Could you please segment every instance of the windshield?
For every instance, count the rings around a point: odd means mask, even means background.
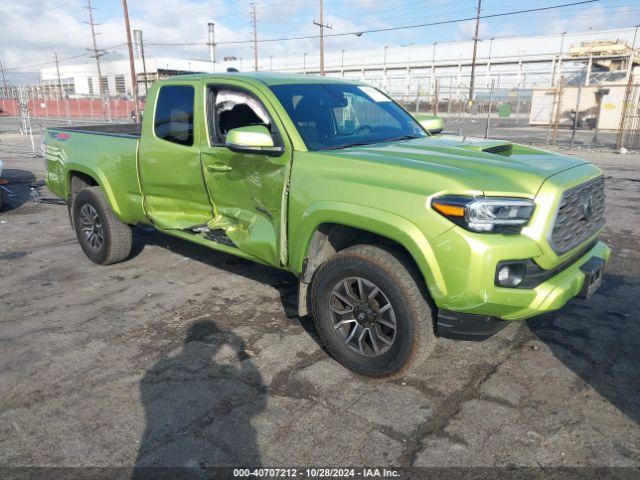
[[[276,85],[270,87],[288,113],[309,150],[329,150],[396,140],[402,140],[427,136],[425,132],[413,117],[388,97],[374,87],[336,83],[319,83],[317,84],[296,84]]]

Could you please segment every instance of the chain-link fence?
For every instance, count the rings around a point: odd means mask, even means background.
[[[459,77],[436,78],[432,87],[422,88],[419,82],[413,93],[408,87],[403,94],[389,93],[411,112],[439,114],[445,120],[445,133],[476,137],[497,138],[523,143],[577,147],[595,147],[640,149],[640,85],[636,83],[585,85],[572,79],[568,82],[561,78],[555,87],[509,88],[500,85],[500,78],[482,82],[473,92],[474,101],[469,103],[469,87],[461,82]],[[44,120],[55,120],[68,123],[84,123],[94,121],[128,121],[133,117],[134,101],[126,98],[75,97],[69,98],[43,95],[37,88],[17,87],[0,97],[0,116],[20,118],[22,133],[29,134],[32,122],[36,128]]]
[[[411,95],[393,95],[409,112],[429,113],[441,116],[445,123],[445,133],[467,136],[504,139],[523,143],[577,147],[595,147],[640,149],[640,84],[597,85],[567,84],[562,78],[556,87],[516,88],[499,88],[493,81],[491,87],[474,88],[474,102],[469,102],[469,86],[463,85],[454,87],[449,79],[439,79],[429,91],[419,91]]]
[[[0,91],[0,116],[23,116],[25,108],[31,118],[58,119],[66,119],[72,121],[83,120],[93,120],[108,121],[131,118],[136,106],[132,99],[121,97],[80,96],[66,97],[58,95],[48,95],[38,87],[24,86],[19,86]]]

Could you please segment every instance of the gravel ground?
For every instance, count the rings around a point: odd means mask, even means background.
[[[70,228],[66,209],[43,187],[41,204],[29,200],[29,186],[43,177],[42,160],[2,151],[6,174],[14,192],[0,216],[0,466],[266,465],[365,466],[623,466],[640,467],[640,296],[640,154],[617,155],[603,150],[575,150],[604,168],[606,178],[608,217],[605,239],[615,250],[602,288],[591,301],[574,300],[561,311],[511,326],[481,344],[441,340],[433,356],[415,375],[390,383],[359,378],[337,364],[321,349],[310,319],[295,315],[296,280],[288,274],[164,236],[148,228],[136,228],[134,257],[120,264],[101,268],[85,258]],[[3,145],[27,145],[22,137],[2,135]]]

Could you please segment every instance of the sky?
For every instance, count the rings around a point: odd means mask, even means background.
[[[252,39],[252,29],[250,21],[251,0],[128,0],[131,28],[143,30],[146,55],[183,58],[193,60],[208,60],[207,22],[215,22],[218,59],[228,55],[252,59],[253,51],[250,44],[227,44]],[[57,52],[63,64],[93,62],[87,49],[91,47],[91,36],[88,21],[87,0],[5,0],[0,8],[0,61],[4,62],[10,83],[36,80],[40,67],[53,65],[53,54]],[[592,3],[539,12],[483,19],[480,24],[479,38],[558,34],[563,31],[576,32],[634,27],[640,22],[640,2],[632,0],[602,0]],[[332,27],[328,34],[342,33],[474,17],[478,0],[324,0],[325,22]],[[325,40],[325,51],[375,51],[390,47],[471,40],[475,22],[467,21],[441,25],[386,32],[330,37]],[[258,40],[288,37],[318,35],[318,27],[312,23],[318,19],[319,0],[254,0],[256,4]],[[126,58],[126,41],[121,0],[93,0],[98,47],[106,50],[105,60]],[[318,38],[290,41],[260,42],[259,56],[279,58],[308,52],[312,55],[318,51]],[[481,14],[486,15],[567,3],[578,0],[541,0],[535,1],[483,0]],[[194,43],[198,45],[157,45],[161,43]]]

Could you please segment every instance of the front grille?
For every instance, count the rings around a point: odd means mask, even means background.
[[[600,176],[570,189],[564,192],[558,209],[554,226],[550,238],[550,245],[556,254],[561,255],[580,245],[605,225],[605,218],[604,214],[605,206],[604,177]]]

